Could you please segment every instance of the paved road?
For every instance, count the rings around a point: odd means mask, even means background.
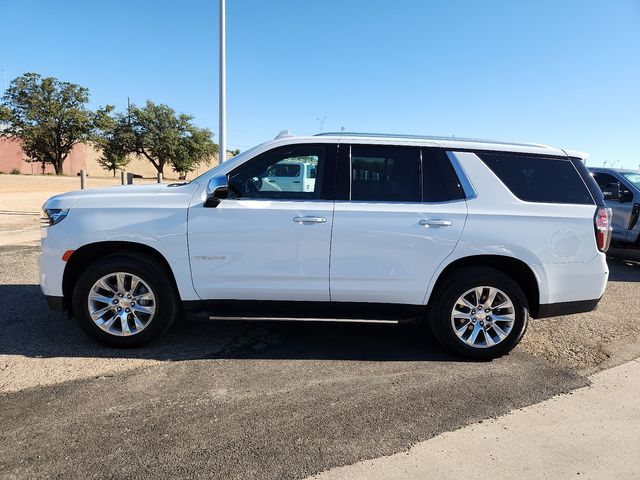
[[[588,384],[588,379],[557,357],[530,353],[526,345],[498,361],[483,363],[461,362],[445,353],[417,327],[395,328],[391,326],[286,324],[183,324],[149,348],[125,351],[102,348],[84,337],[77,327],[63,316],[47,310],[36,283],[35,262],[37,247],[0,247],[0,388],[0,478],[164,478],[170,475],[195,478],[301,478],[332,467],[402,451],[418,441],[537,402]],[[640,288],[639,263],[613,260],[612,273],[621,291],[604,306],[637,305]],[[600,310],[595,317],[579,316],[577,322],[598,318],[595,326],[616,320],[609,310]],[[532,328],[539,335],[554,324],[541,322]],[[556,343],[571,343],[573,339],[556,335]]]
[[[640,479],[640,432],[640,359],[591,375],[591,386],[510,413],[497,419],[471,425],[417,444],[408,451],[329,470],[308,480],[418,480],[429,479],[448,480],[469,479],[480,480],[509,479],[526,480],[583,478],[590,479]],[[458,452],[473,452],[461,461]]]

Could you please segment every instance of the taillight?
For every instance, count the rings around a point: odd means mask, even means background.
[[[594,218],[595,233],[597,246],[600,251],[605,252],[609,249],[612,233],[611,221],[612,213],[611,208],[599,207]]]

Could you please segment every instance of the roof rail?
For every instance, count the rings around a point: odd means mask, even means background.
[[[529,147],[551,148],[546,145],[530,143],[516,142],[508,142],[484,139],[466,138],[451,136],[452,137],[423,135],[405,134],[366,133],[360,132],[324,132],[313,135],[316,136],[344,136],[370,138],[388,138],[411,139],[417,140],[440,141],[472,142],[477,143],[487,143],[503,145],[511,145]]]

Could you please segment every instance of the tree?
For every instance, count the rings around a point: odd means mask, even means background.
[[[35,161],[52,164],[56,174],[63,174],[63,164],[76,143],[91,139],[94,127],[95,114],[85,108],[90,96],[87,88],[72,83],[60,81],[52,77],[44,78],[34,73],[27,73],[13,80],[3,96],[0,106],[0,120],[4,125],[0,135],[20,137],[22,144],[22,149],[29,158]]]
[[[104,149],[101,157],[97,158],[97,162],[103,169],[114,172],[112,173],[115,178],[117,170],[122,170],[125,166],[129,164],[130,158],[125,154],[116,150]]]
[[[141,108],[132,105],[127,114],[118,114],[115,119],[112,142],[128,153],[134,153],[144,157],[151,162],[159,173],[164,173],[165,165],[170,165],[183,179],[201,163],[208,163],[213,155],[218,152],[218,147],[212,140],[213,135],[210,130],[196,127],[192,122],[193,117],[185,114],[178,114],[168,106],[147,101],[145,106]]]
[[[116,118],[110,114],[113,108],[109,106],[103,109],[99,109],[96,113],[96,133],[94,137],[94,141],[97,148],[102,151],[102,156],[97,159],[97,163],[104,169],[108,171],[112,171],[115,178],[117,171],[123,169],[131,160],[128,155],[127,144],[122,141],[127,139],[118,131],[119,125]]]

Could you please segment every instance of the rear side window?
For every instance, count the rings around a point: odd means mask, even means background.
[[[420,152],[418,148],[377,146],[366,146],[352,145],[351,150],[351,199],[355,201],[413,202],[421,202]]]
[[[523,201],[545,203],[576,204],[595,204],[585,184],[571,161],[567,158],[534,156],[523,154],[513,154],[478,152],[477,154],[481,159],[511,191],[514,195]]]

